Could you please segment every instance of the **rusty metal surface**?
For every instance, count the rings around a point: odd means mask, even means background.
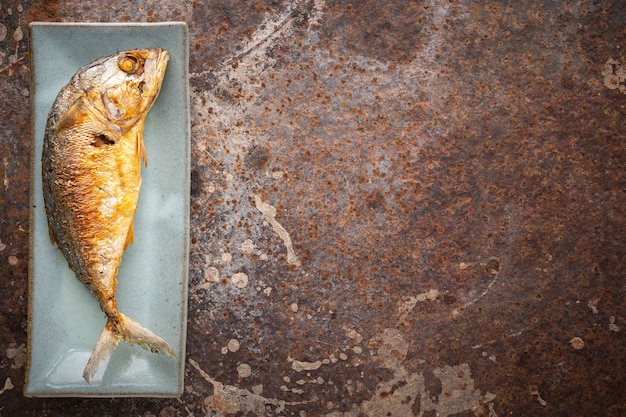
[[[209,2],[52,2],[11,0],[0,4],[0,93],[2,100],[0,155],[0,294],[0,416],[411,416],[626,415],[625,293],[626,223],[626,3],[602,1],[561,2],[377,1]],[[186,21],[190,27],[192,127],[192,204],[190,293],[185,394],[179,399],[27,399],[22,397],[26,341],[29,160],[29,71],[27,22],[32,21]]]

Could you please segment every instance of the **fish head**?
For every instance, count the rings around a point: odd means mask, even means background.
[[[76,81],[92,103],[94,108],[105,119],[121,128],[134,125],[139,120],[144,118],[154,103],[160,91],[169,58],[169,52],[160,48],[128,50],[95,61],[78,73]]]

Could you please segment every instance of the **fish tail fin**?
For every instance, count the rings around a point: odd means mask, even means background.
[[[106,324],[91,354],[83,373],[83,377],[88,384],[93,376],[97,371],[100,363],[109,358],[122,339],[129,344],[133,344],[155,353],[161,354],[175,358],[176,354],[167,342],[137,322],[119,312],[119,315],[115,321],[109,319]]]
[[[121,313],[119,313],[121,320],[123,331],[121,332],[123,338],[127,343],[137,345],[154,353],[162,354],[174,358],[176,357],[174,351],[167,342],[140,324]]]
[[[100,363],[109,358],[111,354],[118,345],[122,337],[116,330],[115,324],[110,320],[108,320],[90,356],[83,373],[83,377],[88,384],[98,369]]]

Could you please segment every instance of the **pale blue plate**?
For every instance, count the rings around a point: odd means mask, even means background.
[[[190,172],[189,168],[190,146],[188,74],[188,37],[186,24],[181,22],[112,24],[62,23],[36,23],[30,23],[31,54],[33,142],[31,168],[31,205],[30,226],[28,367],[24,394],[35,397],[80,396],[98,397],[145,396],[175,397],[182,394],[184,370],[187,298]],[[146,119],[144,133],[149,165],[142,170],[143,181],[135,221],[135,243],[128,248],[119,271],[117,300],[120,311],[147,327],[166,340],[176,352],[176,359],[160,356],[122,342],[88,385],[82,378],[83,369],[105,323],[105,317],[95,299],[78,281],[59,250],[50,242],[41,189],[41,157],[43,136],[48,112],[60,90],[80,67],[98,58],[124,50],[158,46],[169,51],[170,59],[160,95]]]

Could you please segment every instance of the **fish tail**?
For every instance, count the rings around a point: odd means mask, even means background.
[[[175,358],[176,354],[167,342],[137,322],[119,312],[118,316],[114,319],[109,318],[91,354],[83,373],[83,377],[88,384],[93,376],[97,371],[100,363],[109,358],[122,339],[129,344],[134,344],[152,352],[161,354]]]

